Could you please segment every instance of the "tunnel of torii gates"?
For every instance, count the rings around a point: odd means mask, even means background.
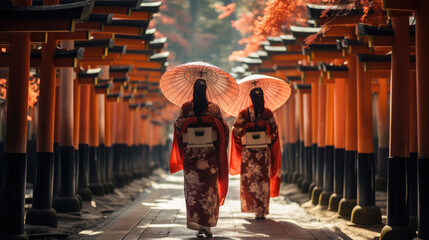
[[[29,239],[24,232],[24,222],[33,225],[58,226],[57,213],[81,213],[82,201],[90,201],[93,195],[101,196],[112,193],[115,187],[120,188],[137,178],[147,176],[154,167],[165,165],[163,154],[166,138],[166,123],[174,118],[158,88],[158,82],[167,65],[168,51],[162,51],[167,38],[154,38],[155,29],[147,28],[154,13],[158,12],[161,2],[144,2],[140,0],[84,0],[66,1],[60,4],[58,0],[15,0],[0,2],[0,71],[7,80],[7,96],[1,107],[1,122],[5,130],[1,135],[0,226],[0,239]],[[28,109],[29,78],[40,79],[38,102],[34,108]],[[24,212],[26,182],[33,185],[32,207]],[[27,121],[27,115],[31,115],[32,121]]]
[[[429,239],[429,199],[428,195],[429,135],[429,86],[429,29],[423,25],[429,21],[429,1],[419,0],[404,1],[394,0],[384,0],[382,17],[387,24],[375,27],[373,19],[381,16],[369,15],[365,21],[361,20],[363,9],[345,10],[340,14],[321,5],[307,5],[308,27],[290,26],[290,33],[275,37],[270,37],[260,45],[260,50],[240,59],[233,72],[238,79],[254,72],[282,78],[287,81],[294,89],[291,97],[285,105],[275,112],[283,148],[283,182],[297,184],[303,193],[308,193],[312,204],[324,207],[359,225],[380,224],[382,220],[380,208],[375,205],[375,191],[387,191],[387,222],[381,232],[381,239],[412,239],[416,237],[420,239]],[[319,32],[316,40],[308,46],[303,43],[305,38]],[[323,10],[328,12],[321,18]],[[321,25],[326,27],[321,32]]]
[[[153,168],[166,165],[166,128],[175,116],[159,91],[158,82],[166,67],[168,52],[162,52],[166,38],[154,39],[155,29],[147,29],[153,14],[159,11],[160,2],[143,2],[139,0],[78,0],[60,4],[58,0],[14,0],[0,3],[0,67],[8,72],[6,101],[1,104],[1,122],[6,126],[1,140],[0,239],[27,239],[24,230],[24,213],[26,223],[58,227],[57,212],[78,214],[81,210],[81,201],[90,201],[93,195],[102,196],[124,186],[134,179],[149,175]],[[307,5],[310,27],[290,26],[290,34],[268,38],[259,51],[239,60],[232,73],[239,79],[252,71],[278,77],[289,82],[295,88],[289,101],[275,113],[280,128],[283,151],[283,182],[297,184],[302,191],[308,193],[312,203],[336,212],[358,225],[381,224],[381,213],[375,202],[375,190],[387,191],[387,222],[381,233],[382,239],[411,239],[416,236],[421,239],[429,239],[428,177],[425,173],[429,168],[429,98],[429,67],[425,66],[429,60],[429,28],[423,26],[429,21],[429,0],[383,0],[384,16],[390,23],[380,27],[371,25],[371,15],[366,22],[361,22],[362,9],[353,9],[338,17],[331,9],[322,19],[323,6]],[[40,78],[39,100],[36,106],[28,110],[28,78]],[[32,208],[24,212],[26,182],[33,184]],[[318,33],[323,24],[329,26],[311,45],[305,46],[302,41],[311,34]],[[32,122],[26,121],[30,111]]]

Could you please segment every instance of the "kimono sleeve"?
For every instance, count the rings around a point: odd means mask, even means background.
[[[231,141],[229,153],[230,155],[230,174],[232,175],[236,175],[240,174],[241,170],[241,155],[243,146],[242,145],[241,140],[241,136],[243,135],[245,123],[246,123],[245,119],[242,113],[240,113],[235,122],[232,128],[231,135]]]
[[[270,188],[270,195],[271,197],[275,197],[279,196],[280,188],[281,176],[280,178],[281,172],[281,153],[280,142],[278,136],[278,127],[277,125],[273,114],[271,114],[271,117],[266,121],[269,126],[270,130],[270,136],[273,140],[273,142],[271,146],[270,145],[271,157],[271,161]]]
[[[179,134],[180,134],[182,128],[185,121],[184,109],[182,108],[177,119],[176,120],[174,125],[173,142],[170,158],[170,162],[169,166],[170,170],[170,173],[174,173],[183,169],[183,150],[182,146],[183,144]]]

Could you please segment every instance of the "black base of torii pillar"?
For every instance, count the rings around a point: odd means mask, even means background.
[[[343,193],[344,171],[345,149],[343,148],[336,148],[334,151],[334,177],[333,190],[333,194],[330,196],[328,209],[332,211],[338,211],[339,203],[343,197]]]
[[[356,173],[356,169],[355,162],[357,154],[356,151],[347,151],[347,149],[345,153],[344,170],[344,189],[343,193],[344,197],[340,201],[339,205],[338,210],[339,215],[346,218],[350,218],[353,209],[357,203],[357,192]]]

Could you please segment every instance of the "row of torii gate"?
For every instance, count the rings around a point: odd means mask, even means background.
[[[429,128],[427,123],[429,119],[429,64],[429,29],[425,25],[428,21],[429,2],[423,0],[405,1],[385,0],[383,8],[388,11],[382,17],[390,23],[382,26],[371,26],[371,13],[366,23],[361,21],[362,9],[343,10],[340,15],[341,7],[328,10],[325,17],[321,17],[326,6],[308,4],[309,23],[314,27],[290,26],[291,33],[277,37],[268,37],[268,41],[262,43],[259,51],[239,60],[239,65],[232,70],[238,78],[255,71],[287,80],[295,89],[287,103],[275,113],[282,133],[284,181],[298,184],[303,193],[309,192],[312,204],[324,206],[357,224],[365,225],[382,223],[381,210],[375,203],[375,190],[387,191],[387,224],[381,231],[381,239],[414,239],[418,230],[418,239],[429,239],[429,217],[427,184],[429,180],[427,173],[429,161]],[[303,42],[308,36],[319,32],[323,23],[327,26],[312,44],[306,46]]]
[[[166,67],[169,53],[162,51],[167,38],[154,38],[156,29],[149,29],[148,25],[154,13],[158,12],[161,2],[145,2],[139,0],[12,0],[0,2],[0,67],[8,70],[6,103],[2,107],[6,128],[0,160],[0,239],[29,239],[24,232],[24,215],[26,224],[58,227],[57,212],[77,214],[81,213],[82,201],[90,201],[93,195],[102,196],[113,192],[114,187],[122,187],[134,179],[149,174],[154,165],[165,165],[162,149],[167,136],[164,122],[169,121],[174,117],[158,88],[158,82]],[[34,78],[40,78],[40,87],[37,107],[31,110],[32,123],[27,125],[28,103],[28,88],[30,68]],[[33,184],[32,208],[24,212],[27,167],[28,158],[28,181]],[[29,144],[27,154],[27,139]]]

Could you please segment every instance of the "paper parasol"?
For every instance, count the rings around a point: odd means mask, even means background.
[[[259,74],[255,74],[246,77],[238,81],[239,91],[238,97],[229,105],[223,110],[231,115],[236,116],[244,109],[253,104],[250,97],[250,91],[254,88],[259,87],[263,90],[265,107],[273,111],[274,111],[283,105],[287,101],[291,94],[291,89],[288,83],[281,79],[265,75]]]
[[[181,106],[186,102],[193,100],[193,86],[196,79],[201,78],[206,80],[207,86],[207,95],[208,101],[215,103],[220,107],[224,107],[230,104],[238,95],[238,86],[235,79],[229,74],[220,68],[208,63],[202,62],[192,62],[180,65],[164,73],[160,81],[160,87],[162,92],[167,99],[175,105]]]

